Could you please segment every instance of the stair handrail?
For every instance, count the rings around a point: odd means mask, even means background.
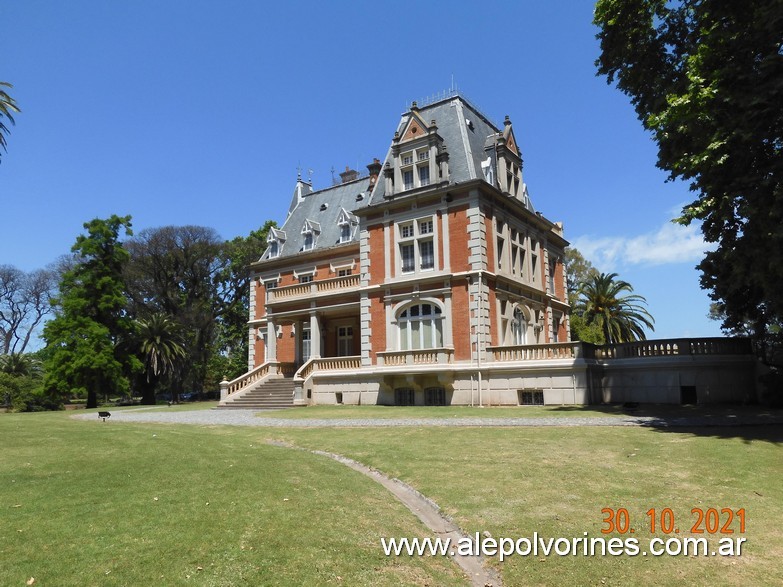
[[[277,372],[278,361],[268,361],[247,372],[230,381],[225,381],[221,382],[221,397],[223,398],[236,393],[244,389],[250,385],[272,374]]]

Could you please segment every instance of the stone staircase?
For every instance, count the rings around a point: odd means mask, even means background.
[[[294,382],[292,378],[283,378],[268,379],[260,385],[236,399],[228,401],[217,406],[217,409],[246,409],[257,410],[280,409],[293,407]]]

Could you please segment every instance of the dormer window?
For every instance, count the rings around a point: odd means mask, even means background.
[[[400,157],[401,176],[404,190],[408,190],[429,185],[431,181],[430,162],[430,151],[429,147],[417,149],[402,153]]]
[[[346,243],[351,241],[353,237],[354,229],[359,223],[358,218],[353,214],[347,211],[342,207],[340,213],[338,216],[338,225],[340,228],[340,236],[339,243]]]
[[[267,237],[267,242],[269,245],[267,258],[274,258],[279,257],[286,239],[286,233],[283,231],[275,228],[271,228]]]
[[[310,220],[306,220],[302,228],[301,233],[303,236],[303,242],[302,251],[309,251],[314,249],[317,238],[321,231],[320,223]]]

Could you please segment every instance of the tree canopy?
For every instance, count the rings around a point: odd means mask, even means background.
[[[607,344],[628,342],[646,339],[644,327],[654,330],[654,319],[645,308],[646,302],[645,297],[633,293],[633,288],[628,282],[617,279],[618,274],[591,273],[585,282],[581,284],[576,309],[579,315],[583,317],[588,325],[594,324],[600,329]]]
[[[721,0],[598,0],[594,22],[600,29],[601,54],[596,63],[599,72],[629,96],[644,127],[651,132],[658,146],[658,166],[673,178],[688,181],[697,198],[684,208],[679,223],[701,222],[705,241],[718,244],[699,264],[702,285],[718,305],[724,328],[732,332],[750,323],[756,335],[762,339],[779,332],[783,314],[783,157],[783,0],[748,0],[740,3]]]
[[[7,142],[6,135],[10,132],[3,119],[7,119],[12,124],[16,124],[12,113],[19,113],[20,110],[15,101],[4,89],[13,87],[9,82],[0,82],[0,146],[4,152],[7,148]],[[0,161],[2,160],[0,156]]]
[[[73,394],[87,394],[87,407],[96,407],[98,395],[126,394],[130,391],[129,376],[142,365],[124,343],[132,334],[134,326],[126,312],[126,302],[122,272],[129,256],[119,239],[122,229],[128,235],[132,234],[130,218],[113,215],[108,220],[96,219],[84,224],[87,234],[78,236],[72,250],[77,256],[72,268],[64,273],[60,286],[60,293],[55,302],[55,317],[44,327],[44,337],[50,350],[46,363],[45,387],[52,393],[62,396]]]

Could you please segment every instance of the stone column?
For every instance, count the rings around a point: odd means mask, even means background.
[[[311,311],[310,318],[311,334],[310,332],[311,340],[311,358],[321,358],[321,335],[320,322],[317,314],[315,311]]]
[[[276,326],[273,320],[270,318],[267,322],[267,338],[266,342],[267,346],[267,361],[273,362],[277,360],[276,351],[276,343],[277,337]]]

